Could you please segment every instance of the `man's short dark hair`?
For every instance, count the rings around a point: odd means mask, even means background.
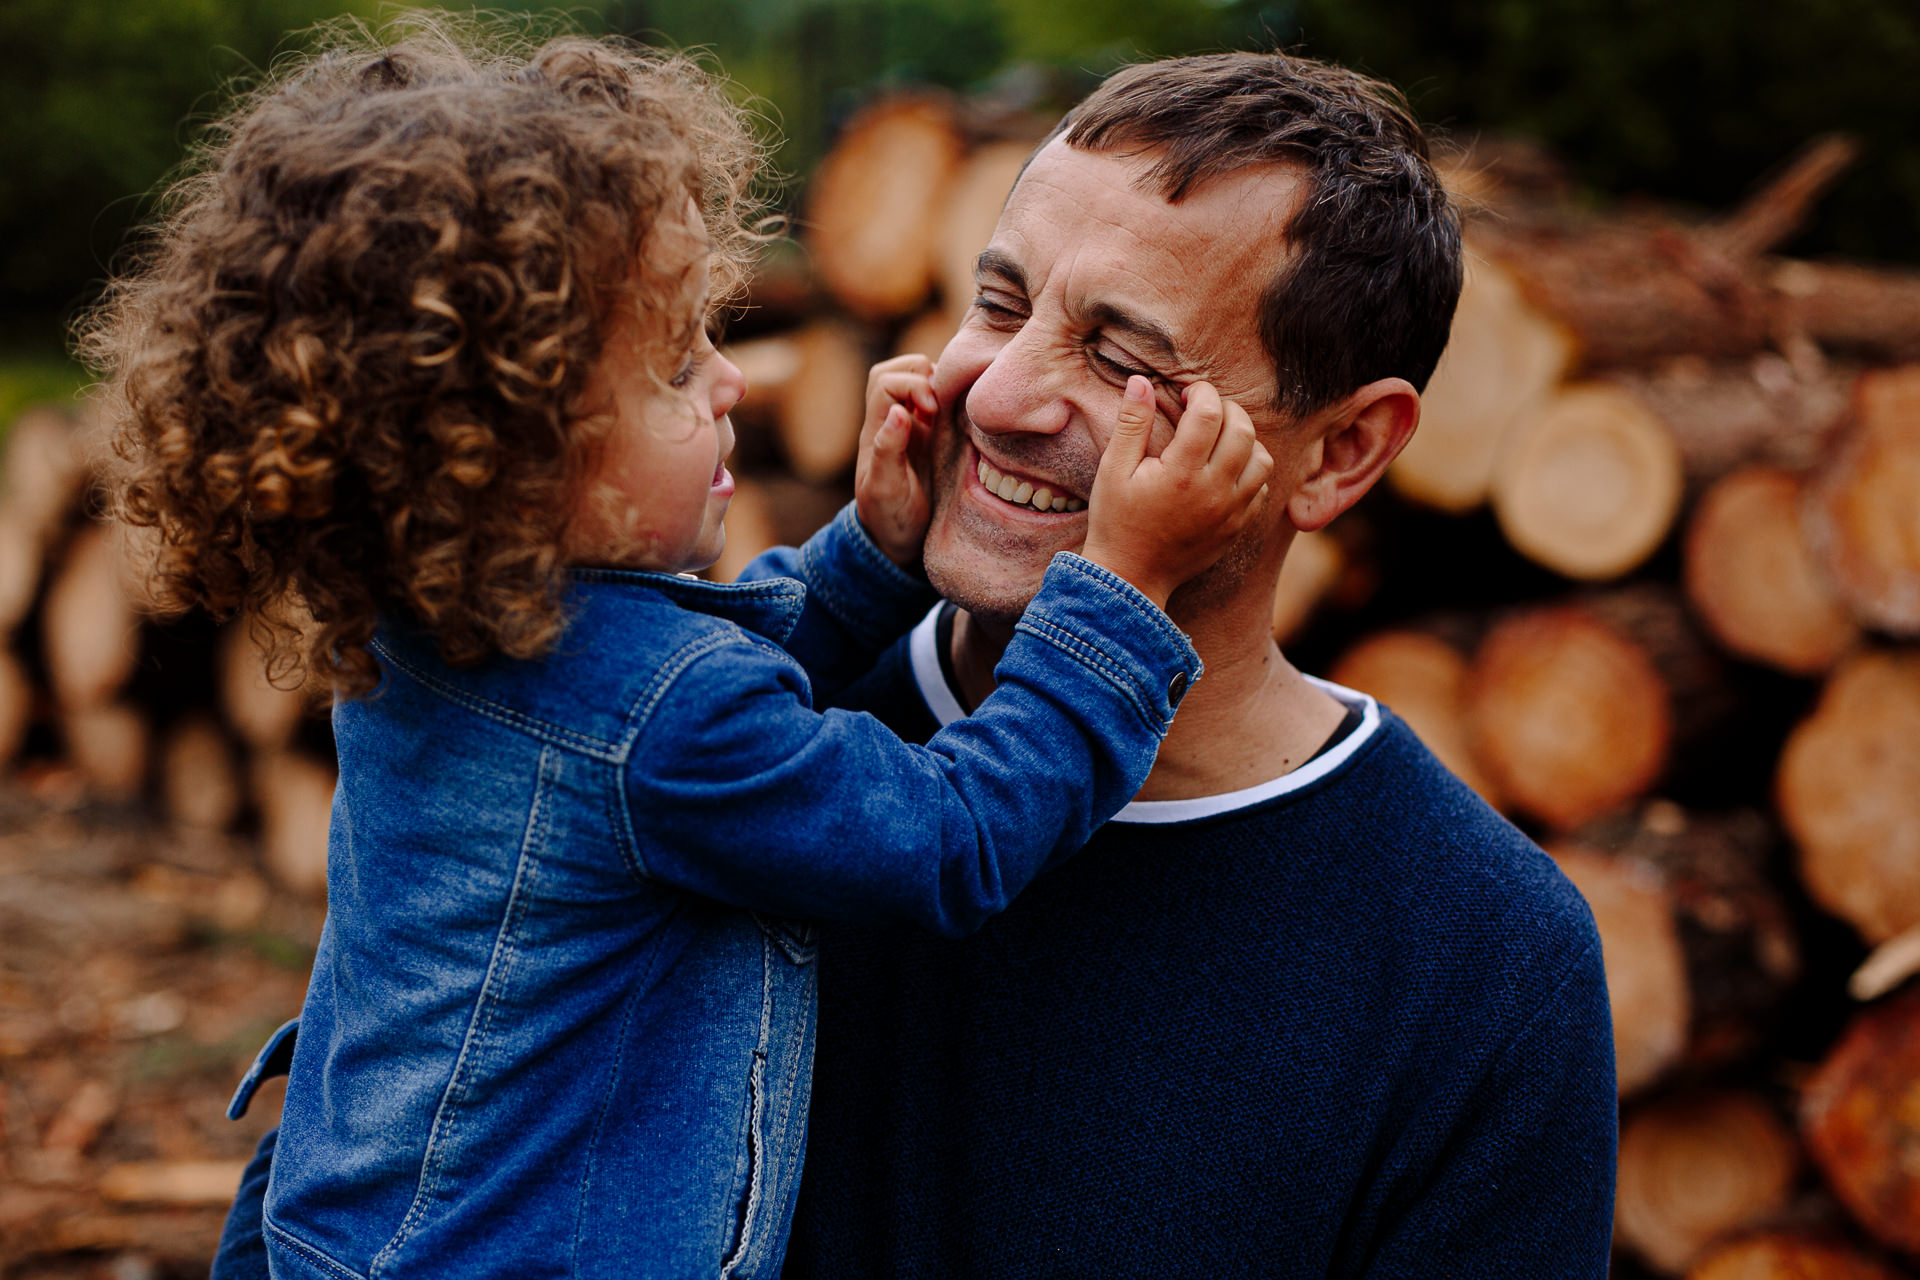
[[[1276,407],[1295,414],[1310,413],[1379,378],[1398,376],[1423,390],[1446,343],[1462,280],[1459,220],[1430,162],[1427,143],[1401,95],[1389,86],[1343,68],[1282,54],[1235,52],[1133,65],[1115,73],[1065,117],[1053,133],[1078,150],[1132,154],[1159,151],[1143,182],[1176,204],[1197,185],[1252,165],[1278,162],[1299,165],[1308,181],[1305,196],[1286,229],[1286,257],[1262,294],[1258,327],[1263,346],[1276,366]]]

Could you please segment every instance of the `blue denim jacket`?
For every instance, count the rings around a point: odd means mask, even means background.
[[[999,670],[1000,693],[923,748],[905,745],[870,716],[810,709],[813,695],[852,676],[927,604],[926,590],[879,555],[848,511],[800,550],[776,553],[731,587],[649,573],[580,572],[571,580],[566,637],[547,659],[449,669],[423,637],[388,627],[374,644],[385,677],[376,694],[335,707],[340,773],[329,840],[329,915],[303,1009],[264,1214],[276,1277],[773,1276],[779,1268],[803,1154],[814,1028],[814,926],[790,919],[896,919],[959,935],[1002,907],[1051,859],[1068,854],[1138,790],[1198,658],[1169,619],[1119,578],[1078,556],[1057,555]]]

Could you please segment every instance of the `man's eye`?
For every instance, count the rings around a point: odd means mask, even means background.
[[[1024,314],[1015,308],[983,294],[975,297],[972,304],[974,308],[995,319],[1008,320],[1024,319]]]
[[[1157,375],[1151,370],[1130,365],[1107,354],[1096,348],[1091,348],[1090,355],[1094,361],[1124,381],[1128,377],[1138,375],[1157,381]]]

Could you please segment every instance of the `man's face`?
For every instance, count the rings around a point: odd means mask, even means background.
[[[1011,622],[1032,598],[1054,551],[1079,549],[1087,533],[1087,500],[1130,373],[1152,379],[1158,405],[1149,449],[1156,453],[1172,439],[1185,386],[1203,379],[1247,410],[1271,450],[1283,419],[1273,408],[1274,372],[1257,336],[1257,300],[1281,261],[1284,227],[1303,186],[1296,170],[1279,164],[1255,167],[1204,184],[1176,205],[1135,184],[1153,159],[1081,152],[1056,139],[1035,156],[1011,196],[976,272],[977,298],[935,369],[934,386],[942,405],[933,458],[934,513],[924,552],[929,578],[942,595],[981,618]]]

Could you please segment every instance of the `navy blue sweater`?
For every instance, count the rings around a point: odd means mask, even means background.
[[[905,931],[835,926],[823,943],[821,1019],[809,1150],[785,1276],[1075,1276],[1602,1277],[1606,1275],[1617,1127],[1610,1024],[1598,939],[1584,902],[1541,851],[1441,767],[1399,720],[1370,706],[1364,725],[1334,751],[1275,784],[1211,804],[1134,805],[974,937],[956,942]],[[956,714],[921,630],[919,683],[905,642],[851,696],[911,738],[932,733],[928,702]]]

